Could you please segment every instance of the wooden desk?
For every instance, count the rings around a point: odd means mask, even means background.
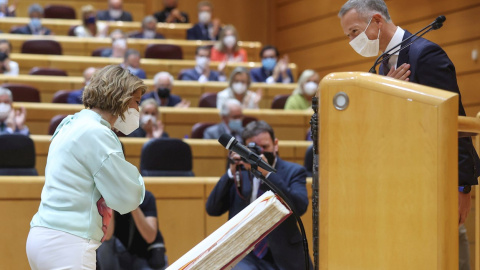
[[[219,177],[225,173],[226,163],[226,159],[228,151],[216,140],[192,139],[184,139],[185,142],[189,144],[192,150],[193,162],[193,169],[195,176],[212,176]],[[313,143],[308,141],[297,141],[281,140],[279,143],[279,152],[282,159],[303,165],[306,151],[306,149]],[[44,175],[47,156],[51,136],[47,135],[30,135],[34,141],[36,150],[36,168],[40,176]],[[140,169],[140,158],[142,147],[149,140],[145,138],[122,138],[119,139],[123,144],[125,149],[126,159]]]
[[[68,36],[68,32],[71,27],[83,24],[81,20],[51,19],[41,19],[42,26],[49,28],[57,36]],[[157,32],[161,33],[168,39],[186,39],[186,31],[194,25],[189,23],[185,24],[163,23],[157,23]],[[121,30],[126,33],[128,33],[141,30],[141,22],[140,21],[132,22],[102,21],[108,25],[109,33],[117,29]],[[8,34],[13,27],[24,26],[30,22],[30,18],[24,17],[10,17],[6,18],[0,18],[0,30]]]
[[[12,60],[18,62],[21,74],[28,74],[33,67],[47,67],[65,70],[69,76],[82,76],[85,69],[89,67],[102,67],[111,64],[120,64],[123,59],[86,56],[54,55],[45,55],[29,54],[13,53],[9,56]],[[144,58],[140,60],[141,68],[145,70],[148,79],[152,79],[157,72],[164,71],[168,72],[177,79],[180,71],[184,69],[191,69],[196,65],[195,60],[172,60],[150,59]],[[235,67],[241,66],[249,69],[261,67],[261,62],[248,62],[244,63],[228,63],[225,70],[227,77]],[[296,81],[298,72],[296,64],[290,62],[289,67],[292,72],[295,81]],[[217,71],[219,62],[211,62],[210,68]]]
[[[275,136],[281,140],[305,140],[307,131],[311,128],[309,123],[312,113],[309,111],[292,111],[265,109],[254,110],[253,109],[244,110],[244,114],[265,121],[271,125],[275,132]],[[169,133],[170,137],[177,138],[183,138],[190,135],[192,126],[196,123],[201,122],[220,122],[219,111],[214,108],[185,108],[162,107],[160,109],[162,123],[165,125],[165,130]],[[27,116],[26,125],[29,127],[31,134],[46,135],[48,131],[49,122],[53,116],[60,114],[73,114],[84,108],[82,105],[78,105],[47,103],[31,103],[15,102],[14,107],[25,107],[27,111]]]
[[[27,40],[44,39],[48,39],[55,40],[61,44],[63,51],[63,55],[71,55],[90,56],[95,49],[102,48],[111,47],[111,38],[84,38],[68,36],[38,36],[15,34],[0,34],[0,39],[7,39],[12,43],[13,49],[12,53],[20,53],[23,42]],[[166,39],[162,40],[156,39],[128,39],[128,48],[134,49],[138,50],[141,54],[143,56],[147,46],[151,44],[168,44],[180,46],[183,51],[183,59],[194,59],[196,47],[213,44],[212,42],[208,41],[181,40],[175,39]],[[259,61],[259,54],[261,47],[261,43],[259,42],[239,41],[239,46],[247,51],[249,61]]]
[[[21,75],[17,76],[10,76],[0,75],[0,84],[5,83],[16,83],[27,84],[36,87],[40,92],[41,102],[51,102],[54,94],[59,90],[73,90],[82,89],[84,80],[83,77],[78,77],[70,76],[66,77],[58,76]],[[218,92],[223,90],[228,87],[228,83],[224,82],[217,82],[199,83],[195,81],[174,81],[173,93],[191,102],[191,107],[197,107],[201,94],[208,92]],[[277,95],[282,94],[291,94],[296,86],[296,84],[277,84],[253,83],[250,88],[254,91],[259,88],[263,89],[263,95],[259,105],[263,108],[267,109],[271,107],[272,100]],[[153,80],[144,80],[150,92],[154,88]]]
[[[228,218],[226,214],[219,217],[208,216],[205,210],[205,203],[211,191],[218,180],[218,177],[209,178],[205,177],[182,178],[144,177],[146,189],[152,192],[156,198],[159,226],[164,237],[169,263],[173,262],[197,244],[221,225],[226,222]],[[40,196],[45,180],[43,176],[33,177],[10,177],[2,176],[0,180],[0,214],[5,222],[0,222],[0,242],[9,244],[0,245],[0,269],[29,269],[25,249],[26,240],[30,228],[29,224],[33,215],[37,212],[40,201]],[[312,242],[312,219],[311,206],[302,217],[311,251]],[[307,179],[306,187],[311,201],[311,179]]]

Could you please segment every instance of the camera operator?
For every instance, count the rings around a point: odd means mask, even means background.
[[[251,150],[260,154],[263,159],[276,169],[278,173],[270,173],[260,168],[257,169],[276,186],[284,192],[300,215],[305,214],[308,204],[306,185],[306,172],[303,166],[282,160],[278,155],[278,140],[274,135],[273,129],[264,121],[254,121],[247,125],[242,134],[243,140]],[[230,152],[229,157],[231,161],[228,170],[220,179],[210,194],[206,204],[207,213],[212,216],[219,216],[228,211],[230,219],[246,207],[263,193],[269,189],[261,180],[254,177],[250,171],[251,167],[248,163],[244,162],[238,154]],[[304,258],[301,234],[296,225],[295,217],[291,216],[276,228],[253,248],[253,250],[232,269],[304,269],[304,265],[300,263]]]

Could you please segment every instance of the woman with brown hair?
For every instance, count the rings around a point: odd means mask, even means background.
[[[113,209],[122,214],[127,213],[137,208],[144,198],[145,189],[143,180],[137,168],[125,160],[120,141],[112,130],[112,126],[128,135],[139,126],[139,103],[142,95],[147,90],[143,81],[118,65],[109,65],[95,72],[89,85],[85,87],[82,100],[85,108],[74,115],[67,116],[60,124],[52,137],[48,153],[44,184],[39,209],[30,222],[31,227],[26,246],[27,255],[32,269],[95,269],[95,258],[96,250],[104,239]]]

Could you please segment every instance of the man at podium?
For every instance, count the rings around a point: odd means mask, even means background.
[[[338,15],[344,32],[350,40],[350,44],[355,51],[365,57],[377,57],[380,51],[385,52],[396,47],[390,55],[386,55],[379,69],[379,74],[453,92],[460,94],[456,77],[455,67],[445,52],[440,46],[425,39],[413,37],[406,41],[412,34],[393,23],[390,17],[387,6],[383,0],[349,0],[342,7]],[[480,161],[474,148],[470,136],[458,139],[458,163],[459,209],[459,226],[464,223],[470,208],[471,200],[470,191],[471,185],[478,185],[477,179],[479,175]],[[459,96],[459,115],[465,116],[465,112]],[[462,261],[462,253],[459,260]]]

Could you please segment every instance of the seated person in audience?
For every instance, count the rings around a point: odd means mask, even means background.
[[[41,23],[41,19],[43,18],[44,14],[43,8],[38,4],[33,4],[29,6],[28,10],[28,14],[30,18],[30,22],[29,24],[22,27],[17,28],[12,31],[13,34],[18,34],[39,35],[52,35],[51,31],[47,28],[43,27]]]
[[[173,87],[174,79],[170,73],[166,72],[160,72],[155,75],[153,80],[154,84],[154,89],[156,90],[147,93],[142,96],[142,101],[147,99],[152,98],[156,101],[159,106],[180,107],[186,108],[190,106],[190,102],[182,99],[178,96],[171,93]]]
[[[153,98],[149,98],[142,101],[140,105],[140,127],[127,136],[130,137],[135,137],[158,138],[169,138],[168,134],[164,130],[164,126],[160,119],[159,109],[158,104]]]
[[[298,81],[298,85],[294,90],[292,94],[287,100],[284,108],[287,110],[305,110],[311,108],[312,104],[312,99],[317,92],[320,80],[319,74],[312,70],[305,70],[301,75]]]
[[[122,0],[108,0],[109,8],[108,10],[103,10],[98,12],[97,14],[97,18],[98,20],[109,21],[133,21],[132,15],[127,11],[124,11],[122,7]]]
[[[81,89],[72,91],[67,98],[67,103],[74,104],[83,104],[82,97],[84,88]],[[90,83],[90,79],[91,79],[96,70],[97,69],[93,67],[89,67],[84,70],[83,74],[84,80],[84,86],[86,86]]]
[[[101,270],[113,270],[140,269],[144,270],[165,269],[167,265],[166,251],[163,238],[158,226],[156,202],[154,195],[150,191],[146,190],[144,200],[139,207],[131,212],[124,215],[114,212],[114,218],[111,219],[107,228],[106,239],[97,250],[97,264]]]
[[[4,1],[0,1],[0,18],[5,17],[14,17],[17,15],[15,14],[17,1],[13,1],[15,2],[13,4],[9,6],[8,4],[8,0],[2,0]]]
[[[231,72],[229,80],[229,87],[224,90],[220,91],[217,95],[217,109],[221,109],[226,100],[234,98],[238,100],[242,105],[243,109],[258,109],[259,105],[258,104],[262,96],[262,91],[259,89],[256,93],[252,91],[248,90],[251,84],[251,80],[249,72],[246,68],[242,67],[237,67]]]
[[[237,31],[233,25],[227,25],[221,30],[219,39],[212,48],[211,57],[211,61],[230,62],[247,62],[247,54],[246,50],[238,46],[238,35]]]
[[[13,97],[11,91],[8,89],[0,87],[0,134],[20,134],[28,136],[29,134],[29,130],[27,126],[25,126],[26,114],[26,110],[23,106],[18,110],[12,109]]]
[[[152,16],[147,16],[143,19],[142,24],[142,31],[129,36],[131,38],[152,39],[164,39],[165,37],[161,34],[156,32],[156,30],[157,20]]]
[[[158,22],[167,23],[189,23],[189,18],[187,13],[181,11],[177,8],[178,6],[178,0],[163,0],[164,10],[158,12],[153,15],[157,20]]]
[[[243,131],[242,121],[244,116],[242,110],[242,104],[238,100],[234,99],[229,99],[225,101],[220,111],[221,122],[215,125],[209,127],[204,131],[203,138],[206,139],[218,139],[222,135],[226,133],[236,137],[236,139],[242,142],[241,135]]]
[[[285,55],[282,59],[279,59],[279,53],[276,47],[269,45],[262,47],[260,54],[262,63],[262,67],[258,68],[254,68],[250,70],[251,77],[253,82],[280,83],[289,83],[293,82],[293,77],[291,71],[288,67],[288,56]]]
[[[127,50],[127,38],[125,34],[125,33],[118,29],[113,31],[110,35],[112,39],[112,48],[106,49],[104,49],[101,53],[101,57],[123,58]]]
[[[96,12],[95,8],[91,5],[86,5],[81,7],[82,17],[82,25],[75,27],[74,32],[75,36],[80,37],[107,37],[108,33],[108,26],[106,23],[97,21],[96,16]]]
[[[278,139],[274,136],[274,131],[265,121],[255,121],[247,124],[242,134],[245,144],[258,147],[262,159],[276,169],[277,173],[270,173],[258,167],[258,171],[284,193],[292,203],[299,215],[303,215],[307,209],[309,201],[306,186],[306,171],[304,167],[298,164],[282,160],[278,153]],[[304,256],[301,233],[296,224],[295,217],[290,216],[253,247],[253,250],[240,260],[233,270],[253,269],[257,270],[284,269],[292,270],[305,269],[303,264]],[[232,151],[229,155],[229,167],[225,173],[219,180],[208,197],[206,205],[206,210],[209,216],[220,216],[227,212],[230,219],[271,188],[252,174],[250,164],[243,161],[238,154]],[[310,261],[310,269],[314,269]]]
[[[220,19],[216,18],[212,20],[213,6],[210,1],[202,1],[198,3],[198,23],[191,28],[187,30],[187,40],[218,40],[221,28],[221,24]]]
[[[2,55],[0,58],[1,63],[0,68],[1,68],[1,72],[5,75],[18,75],[19,73],[19,67],[18,63],[14,61],[9,58],[9,54],[11,53],[12,47],[11,43],[7,40],[2,39],[4,40],[0,40],[0,55]]]
[[[180,80],[196,81],[200,82],[215,81],[225,81],[225,76],[222,71],[222,73],[212,70],[211,71],[209,67],[210,61],[210,51],[211,53],[210,47],[206,46],[200,46],[196,48],[196,66],[192,69],[183,70],[180,75]]]
[[[124,62],[120,65],[124,68],[128,69],[131,73],[135,75],[141,79],[146,79],[146,74],[144,70],[140,68],[140,54],[137,50],[133,49],[128,49],[125,54],[124,57]]]

